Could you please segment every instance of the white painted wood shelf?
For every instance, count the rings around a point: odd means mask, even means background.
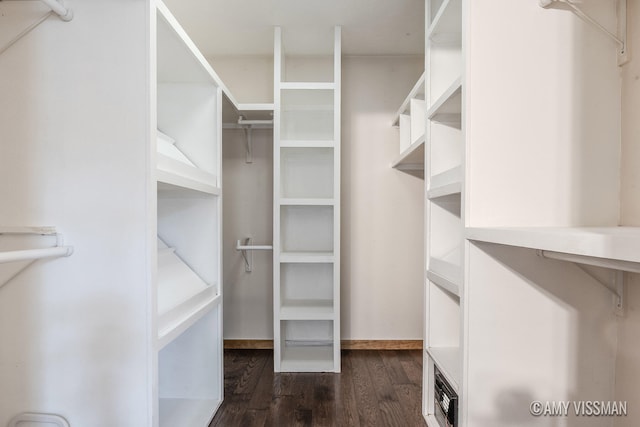
[[[332,206],[335,204],[335,200],[332,198],[282,198],[280,204],[286,206]]]
[[[461,353],[459,347],[427,347],[425,351],[438,367],[445,377],[453,387],[456,393],[460,393],[459,386],[461,382]]]
[[[283,148],[332,148],[335,146],[335,142],[332,140],[281,140],[279,145]]]
[[[284,372],[330,372],[334,371],[334,347],[329,345],[319,346],[298,346],[285,344],[283,347],[283,352],[281,364],[281,370]]]
[[[400,153],[399,157],[392,163],[392,167],[404,171],[424,171],[424,154],[425,144],[424,135],[417,141],[408,147],[404,152]]]
[[[427,110],[427,118],[432,121],[448,124],[456,124],[460,123],[461,107],[462,109],[461,98],[461,94],[462,88],[461,77],[457,77],[433,103]]]
[[[489,228],[472,228],[465,229],[465,236],[469,240],[557,252],[599,258],[640,263],[640,227],[511,227]]]
[[[460,165],[447,170],[431,177],[429,181],[429,187],[427,190],[427,199],[434,199],[455,194],[460,194],[462,190],[462,169]]]
[[[427,279],[443,289],[459,298],[460,296],[460,285],[459,281],[453,280],[444,276],[437,272],[431,270],[427,270],[426,273]]]
[[[308,299],[306,300],[286,300],[281,303],[280,318],[283,320],[332,320],[334,315],[333,300],[328,300]]]

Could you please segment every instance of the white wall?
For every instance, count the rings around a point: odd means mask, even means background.
[[[398,154],[398,130],[390,126],[393,115],[423,70],[423,58],[416,57],[344,57],[343,61],[342,94],[342,338],[347,340],[364,339],[422,339],[422,300],[415,295],[422,295],[423,265],[423,181],[388,167]],[[272,339],[272,280],[271,253],[254,253],[254,272],[245,274],[240,255],[232,249],[236,239],[249,232],[257,243],[270,242],[272,217],[272,137],[256,132],[255,137],[253,165],[244,164],[244,150],[238,131],[226,131],[223,137],[224,211],[225,339]],[[268,58],[222,57],[209,60],[239,102],[272,102],[273,86],[272,60]]]
[[[621,188],[622,205],[621,224],[631,226],[640,226],[640,169],[637,164],[640,157],[640,123],[637,118],[640,113],[640,1],[628,1],[628,11],[629,45],[631,60],[622,69],[622,167]],[[618,338],[618,350],[616,362],[616,399],[636,402],[640,401],[640,348],[637,344],[637,339],[640,334],[640,274],[627,274],[625,316],[619,319]],[[632,427],[637,425],[640,414],[640,409],[630,402],[629,406],[630,416],[616,419],[615,427]]]
[[[389,165],[399,155],[398,130],[390,126],[393,115],[423,71],[423,58],[373,57],[344,57],[343,61],[342,84],[342,261],[342,339],[422,339],[422,315],[424,212],[423,180],[392,169]]]

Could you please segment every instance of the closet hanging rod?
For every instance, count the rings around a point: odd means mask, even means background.
[[[640,273],[640,263],[622,260],[603,258],[559,252],[544,250],[538,250],[538,255],[542,257],[547,258],[571,262],[616,270],[636,273]]]
[[[236,249],[236,250],[240,251],[251,250],[272,250],[274,246],[270,245],[242,245],[240,240],[237,240]]]
[[[34,260],[57,257],[69,257],[73,252],[73,247],[67,246],[60,246],[56,247],[39,249],[22,250],[14,251],[0,252],[0,263],[8,263],[12,262]]]

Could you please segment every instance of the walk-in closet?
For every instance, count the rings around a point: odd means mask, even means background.
[[[0,0],[0,427],[188,427],[313,425],[467,427],[636,427],[640,421],[640,166],[640,0],[367,0],[307,2],[292,0]]]

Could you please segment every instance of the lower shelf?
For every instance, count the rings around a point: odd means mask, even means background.
[[[334,317],[333,300],[308,300],[287,300],[283,301],[280,312],[280,318],[283,320],[333,320]]]
[[[282,350],[281,371],[286,372],[330,372],[334,371],[333,349],[333,345],[285,345]]]
[[[161,398],[159,406],[160,408],[160,427],[190,426],[199,427],[208,425],[214,416],[218,408],[222,402],[221,400],[203,399],[193,399]]]
[[[430,357],[453,388],[456,393],[460,394],[459,386],[461,382],[461,355],[459,347],[427,347],[426,350],[428,357]]]

